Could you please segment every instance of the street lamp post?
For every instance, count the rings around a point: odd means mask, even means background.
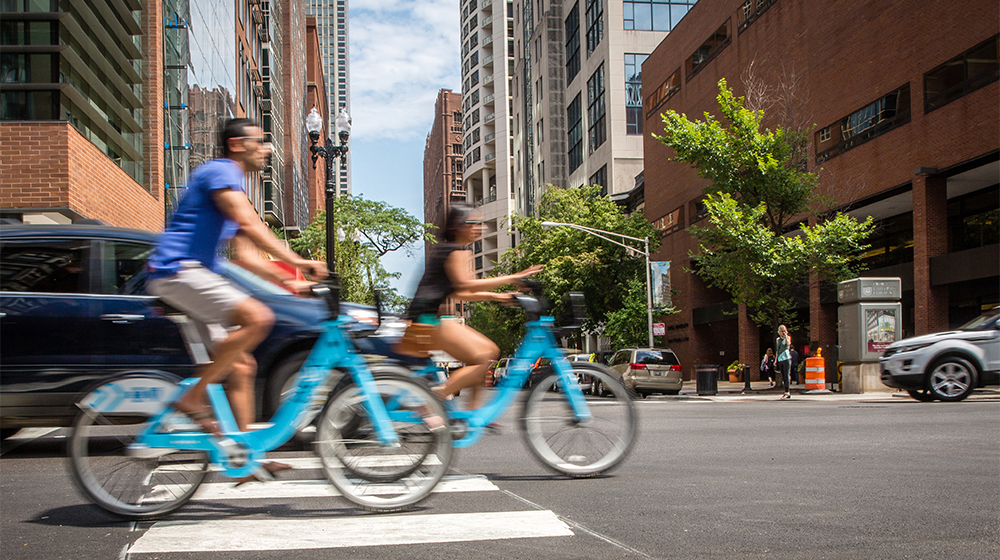
[[[541,225],[545,228],[562,226],[580,230],[625,248],[632,254],[642,254],[645,258],[647,312],[648,341],[649,347],[653,347],[652,303],[648,236],[642,239],[621,234],[570,223],[544,221]],[[643,243],[643,249],[638,249],[624,243],[625,239]],[[617,236],[624,241],[618,241],[605,236],[608,235]]]
[[[344,157],[348,151],[348,141],[350,134],[352,121],[345,108],[342,108],[335,121],[336,130],[340,141],[340,145],[335,145],[330,137],[326,138],[325,145],[318,144],[323,126],[323,119],[314,106],[307,117],[305,123],[311,142],[310,151],[314,170],[316,166],[318,157],[322,156],[325,161],[326,249],[327,261],[327,266],[330,272],[334,275],[336,262],[335,247],[336,227],[334,213],[334,201],[336,197],[333,162],[337,157],[341,157],[341,167],[346,169],[346,161]]]

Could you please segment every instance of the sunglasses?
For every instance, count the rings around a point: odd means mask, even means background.
[[[257,137],[246,136],[242,137],[238,137],[241,139],[250,140],[256,141],[259,144],[264,144],[267,140],[263,137]]]
[[[482,225],[485,223],[481,220],[466,220],[466,225]]]

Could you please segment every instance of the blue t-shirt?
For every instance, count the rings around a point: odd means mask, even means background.
[[[191,174],[188,187],[178,207],[158,241],[157,246],[148,263],[151,279],[170,276],[178,272],[181,261],[197,260],[207,269],[216,270],[216,258],[221,244],[230,240],[239,230],[238,224],[221,214],[212,197],[212,192],[221,189],[230,189],[243,192],[245,176],[241,167],[235,161],[228,159],[218,159],[207,162],[199,167]]]

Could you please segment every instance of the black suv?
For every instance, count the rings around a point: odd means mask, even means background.
[[[91,225],[46,226],[5,224],[0,229],[0,427],[4,438],[27,426],[69,426],[76,413],[75,402],[91,387],[108,376],[125,371],[160,371],[182,378],[190,376],[195,368],[175,324],[151,305],[157,299],[145,293],[145,264],[157,236],[146,231]],[[280,403],[280,394],[298,368],[285,358],[302,360],[320,333],[320,324],[330,316],[323,301],[296,296],[230,262],[225,262],[223,274],[275,312],[276,323],[267,339],[254,351],[258,366],[258,411],[268,417]],[[376,315],[370,307],[345,304],[344,311],[356,315]]]

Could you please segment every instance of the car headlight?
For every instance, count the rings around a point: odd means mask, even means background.
[[[896,349],[896,353],[909,352],[924,348],[934,344],[934,342],[927,342],[925,343],[910,345],[902,346]]]

